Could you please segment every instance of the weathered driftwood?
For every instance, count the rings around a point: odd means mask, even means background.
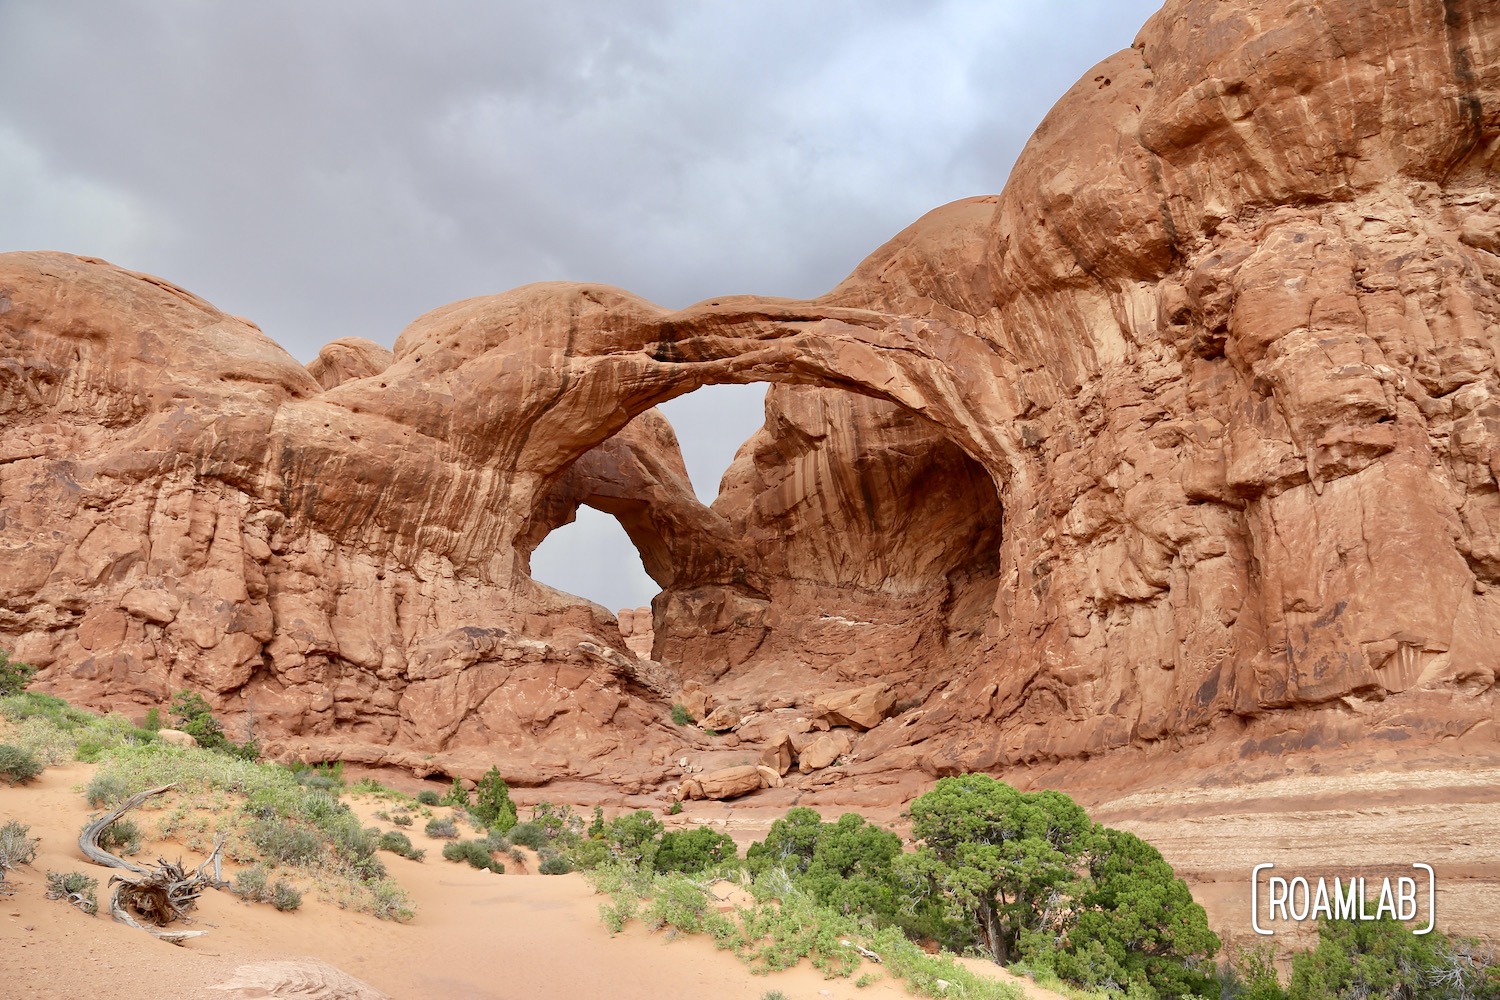
[[[103,831],[127,812],[151,797],[166,792],[175,786],[170,784],[138,793],[84,827],[79,839],[79,848],[88,859],[102,866],[125,870],[136,877],[113,876],[109,882],[114,888],[110,900],[110,912],[114,919],[173,943],[204,935],[205,931],[165,931],[160,928],[185,917],[204,889],[222,887],[222,837],[216,837],[212,853],[189,874],[180,862],[172,863],[160,857],[155,867],[140,866],[103,849],[98,843]],[[156,926],[141,922],[137,916],[144,918]],[[211,864],[212,874],[206,873]]]
[[[881,957],[876,953],[846,939],[839,941],[841,945],[852,948],[856,951],[863,957],[876,963],[882,963]]]

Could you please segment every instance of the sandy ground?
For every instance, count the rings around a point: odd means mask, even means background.
[[[888,998],[908,996],[888,979],[857,989],[851,979],[826,980],[808,966],[768,976],[754,976],[733,955],[715,950],[706,938],[668,939],[634,924],[612,939],[598,917],[599,899],[580,876],[538,876],[488,873],[440,860],[441,842],[407,831],[429,854],[421,864],[382,851],[389,872],[411,893],[419,915],[406,925],[341,910],[308,892],[301,910],[285,915],[264,904],[244,904],[225,891],[204,894],[192,928],[211,932],[178,947],[44,898],[46,870],[84,870],[99,877],[101,901],[109,872],[91,867],[77,850],[76,837],[89,812],[78,789],[93,773],[90,764],[49,768],[39,780],[22,787],[0,786],[0,821],[20,817],[42,841],[35,865],[10,874],[14,894],[0,899],[0,996],[13,1000],[113,997],[120,1000],[227,997],[209,986],[229,980],[238,965],[310,955],[327,962],[396,998],[478,1000],[534,996],[756,1000],[772,989],[792,998]],[[174,844],[148,846],[139,859],[187,854]],[[355,807],[367,817],[382,804],[364,800]]]
[[[305,956],[320,958],[397,998],[506,998],[536,994],[633,998],[716,997],[755,1000],[771,989],[796,998],[887,998],[907,995],[887,978],[862,990],[851,979],[827,980],[809,967],[761,978],[702,938],[668,939],[634,924],[612,939],[598,918],[599,900],[580,876],[535,877],[510,861],[508,874],[498,876],[440,860],[441,843],[424,837],[420,821],[406,833],[429,853],[422,864],[382,852],[390,872],[411,894],[419,915],[405,926],[346,911],[308,891],[302,910],[289,915],[218,892],[205,894],[195,926],[211,933],[179,948],[43,898],[45,871],[87,869],[75,841],[89,810],[78,790],[93,771],[88,764],[52,768],[28,787],[0,786],[0,821],[20,817],[43,842],[35,866],[10,875],[15,894],[0,899],[0,998],[222,998],[266,995],[210,990],[246,963]],[[1487,743],[1381,753],[1365,747],[1252,762],[1207,762],[1170,754],[1033,769],[1000,775],[1020,787],[1057,787],[1072,794],[1100,821],[1135,832],[1160,848],[1208,911],[1211,926],[1229,943],[1256,943],[1250,923],[1250,868],[1270,861],[1289,874],[1401,873],[1414,861],[1430,862],[1437,870],[1439,928],[1500,941],[1500,747]],[[672,825],[707,821],[728,831],[744,848],[793,804],[818,804],[816,799],[760,803],[755,796],[732,803],[693,803]],[[901,802],[861,811],[904,832]],[[171,843],[147,848],[142,857],[196,857]],[[568,798],[543,788],[516,791],[523,804],[541,797]],[[1274,942],[1284,948],[1308,942],[1283,926]],[[368,819],[383,803],[356,799],[355,806]],[[382,778],[399,786],[420,784],[389,773]],[[975,970],[1003,975],[988,963],[974,962]],[[829,819],[845,810],[826,806]]]

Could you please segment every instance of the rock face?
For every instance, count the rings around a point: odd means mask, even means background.
[[[1492,726],[1500,658],[1500,196],[1500,7],[1475,0],[1171,0],[1130,47],[1087,73],[1037,129],[1003,194],[939,208],[880,248],[839,287],[810,303],[727,296],[672,313],[611,287],[548,283],[445,306],[413,322],[388,358],[367,344],[333,344],[306,370],[251,326],[160,280],[61,254],[0,254],[0,644],[43,668],[41,685],[95,704],[152,704],[185,685],[297,750],[427,759],[474,778],[494,759],[521,778],[590,777],[643,787],[659,785],[676,736],[608,612],[530,581],[529,552],[583,502],[620,517],[662,590],[653,607],[653,664],[740,701],[751,691],[805,698],[879,678],[916,710],[863,735],[850,774],[905,762],[941,772],[1238,731],[1248,719],[1348,712],[1338,737],[1397,725],[1414,738]],[[713,507],[693,499],[670,429],[650,407],[707,383],[773,381],[765,428],[745,445]],[[1292,740],[1330,739],[1317,723]]]
[[[622,609],[616,613],[620,633],[627,647],[639,657],[649,659],[654,642],[654,634],[651,609],[647,607],[630,609]]]

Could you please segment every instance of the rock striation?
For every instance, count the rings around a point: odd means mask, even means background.
[[[1173,740],[1242,740],[1245,753],[1395,732],[1414,739],[1492,732],[1500,664],[1500,101],[1500,8],[1473,0],[1171,0],[1128,48],[1086,73],[1038,128],[1001,196],[968,199],[927,214],[812,302],[726,296],[673,312],[604,285],[542,284],[440,307],[407,327],[389,355],[367,342],[335,342],[305,369],[254,327],[159,279],[64,254],[0,254],[0,644],[43,668],[43,686],[97,705],[149,705],[188,685],[289,753],[341,755],[476,776],[496,759],[516,782],[583,777],[640,789],[664,786],[685,736],[661,720],[672,679],[712,686],[722,704],[793,703],[881,679],[894,692],[843,773],[913,765],[939,774]],[[610,613],[530,580],[529,553],[584,503],[619,517],[663,591],[652,607],[650,659],[635,655]],[[713,506],[693,498],[670,428],[652,406],[708,383],[773,381],[765,426],[742,450]]]

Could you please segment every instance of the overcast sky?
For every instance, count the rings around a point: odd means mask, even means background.
[[[925,211],[956,198],[999,191],[1019,150],[1051,104],[1094,63],[1127,45],[1160,0],[1037,0],[509,3],[300,0],[0,1],[0,250],[47,248],[97,256],[165,277],[256,323],[303,362],[334,337],[362,335],[389,345],[409,320],[445,302],[538,280],[573,279],[617,284],[670,307],[732,292],[807,297],[829,289],[871,251]],[[601,516],[554,534],[535,559],[537,577],[615,608],[647,603],[655,590],[616,524]],[[733,450],[759,424],[760,388],[719,387],[668,404],[701,497],[710,500]]]

